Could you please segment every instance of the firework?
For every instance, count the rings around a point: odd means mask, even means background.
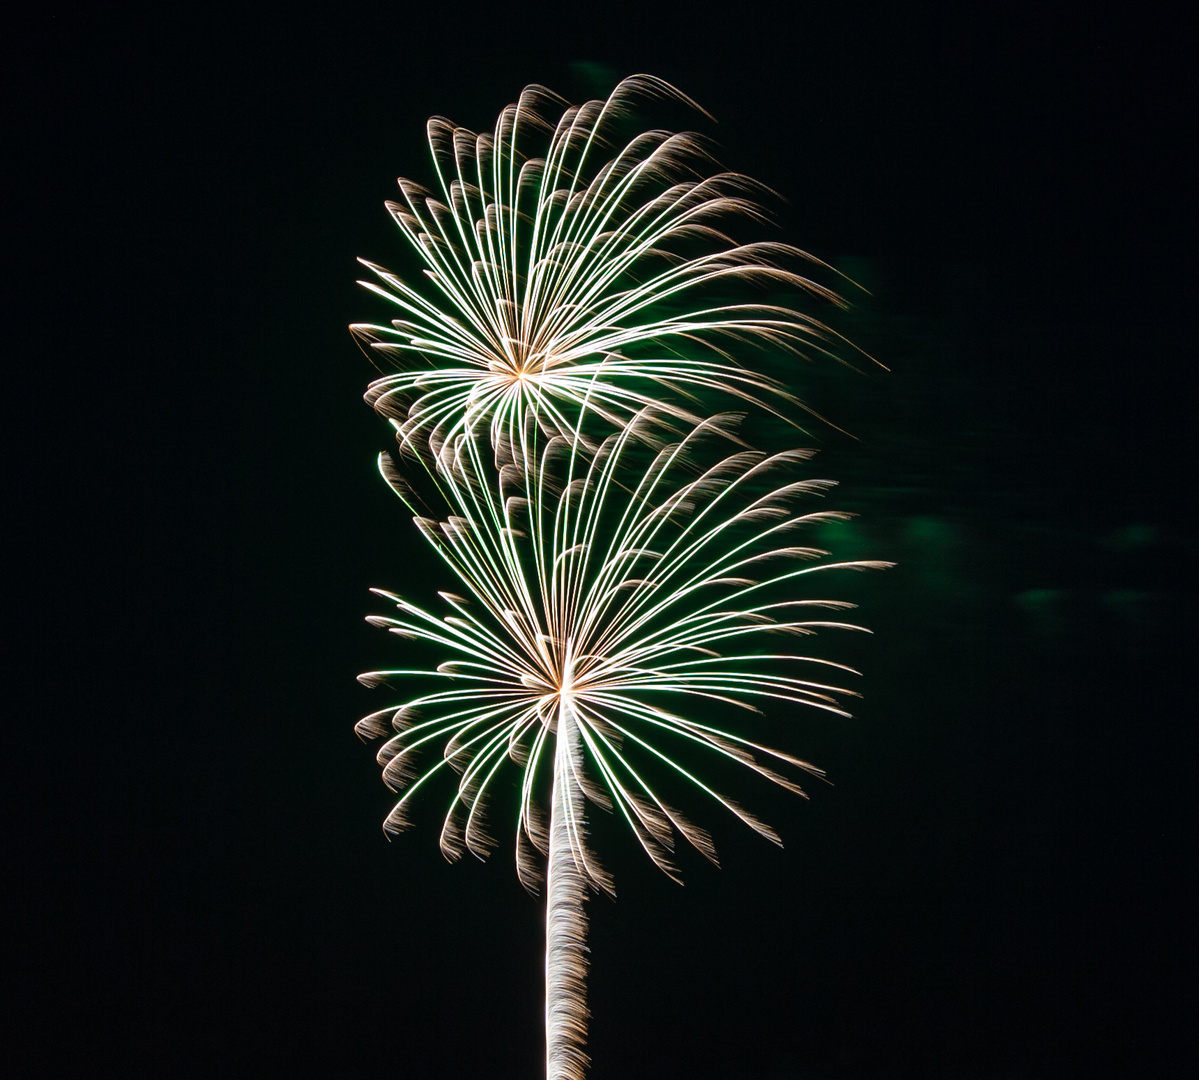
[[[715,163],[699,135],[658,131],[640,133],[609,158],[615,132],[637,98],[658,96],[693,102],[659,79],[640,75],[621,82],[607,99],[572,108],[550,91],[533,85],[500,114],[493,133],[476,134],[437,117],[427,127],[438,190],[399,179],[402,200],[386,206],[424,267],[425,291],[364,260],[380,283],[361,282],[401,310],[391,325],[358,324],[351,328],[361,342],[403,366],[372,383],[366,400],[396,422],[402,439],[418,435],[438,445],[458,433],[489,425],[493,439],[518,432],[530,410],[550,429],[567,432],[585,398],[591,411],[619,425],[648,404],[664,409],[664,399],[715,390],[751,401],[798,402],[780,382],[737,364],[729,349],[750,342],[804,354],[828,352],[837,334],[787,303],[721,301],[721,296],[745,283],[841,302],[833,292],[786,267],[797,259],[817,261],[789,244],[736,242],[727,231],[738,221],[761,222],[763,186],[732,172],[708,173]],[[692,421],[700,417],[677,402],[669,410]]]
[[[833,560],[805,541],[805,529],[846,515],[810,508],[832,483],[795,476],[810,451],[755,451],[737,437],[739,414],[707,415],[706,398],[724,395],[792,416],[799,401],[784,384],[737,362],[750,345],[804,356],[834,350],[838,335],[774,294],[839,298],[787,266],[810,256],[785,244],[737,242],[736,223],[761,221],[760,186],[737,174],[717,171],[700,137],[651,130],[624,141],[619,131],[638,97],[688,98],[660,80],[638,75],[619,84],[608,99],[573,108],[544,88],[529,87],[483,136],[436,118],[428,126],[438,192],[400,180],[403,202],[387,206],[426,269],[424,291],[368,262],[381,285],[363,283],[400,308],[394,322],[351,327],[359,341],[400,368],[372,383],[366,399],[396,428],[400,458],[381,457],[379,467],[457,583],[439,612],[377,589],[399,612],[369,620],[434,652],[434,662],[360,675],[366,685],[407,684],[408,696],[358,722],[360,736],[386,738],[378,756],[386,783],[401,794],[384,824],[390,834],[405,829],[416,800],[456,774],[439,836],[446,857],[487,856],[498,842],[488,809],[494,795],[514,789],[515,869],[527,890],[546,889],[546,1073],[549,1080],[581,1080],[586,1068],[586,889],[613,893],[613,883],[588,842],[587,805],[597,805],[623,818],[655,865],[677,881],[679,837],[715,863],[712,837],[666,800],[675,789],[715,802],[767,839],[780,842],[774,830],[711,783],[696,758],[735,764],[798,794],[817,766],[752,739],[721,718],[730,707],[802,706],[842,715],[848,666],[787,647],[823,630],[860,630],[841,616],[852,604],[811,595],[807,586],[833,570],[865,570],[889,563]],[[727,295],[746,285],[757,287],[757,301],[728,302]]]

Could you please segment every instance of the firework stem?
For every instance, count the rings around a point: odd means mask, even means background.
[[[545,963],[546,993],[545,998],[546,1080],[582,1080],[589,1059],[583,1049],[589,1015],[585,998],[587,917],[583,907],[587,885],[576,863],[575,848],[583,845],[583,796],[575,779],[579,766],[580,731],[571,705],[562,703],[559,710],[555,755],[549,842]]]

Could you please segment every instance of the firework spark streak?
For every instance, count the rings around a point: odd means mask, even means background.
[[[775,844],[775,831],[703,777],[695,759],[745,768],[801,796],[800,778],[824,773],[798,757],[746,737],[721,718],[729,707],[775,706],[790,721],[799,705],[843,716],[845,665],[787,647],[822,630],[861,630],[839,616],[854,605],[810,594],[828,571],[882,568],[879,561],[835,562],[805,540],[813,526],[848,515],[810,508],[833,484],[795,476],[810,451],[754,451],[737,434],[740,414],[708,415],[702,399],[715,392],[786,415],[801,404],[782,383],[740,364],[733,354],[753,345],[801,356],[829,352],[840,340],[827,326],[787,304],[760,299],[768,289],[840,302],[834,294],[786,267],[804,252],[776,243],[742,243],[732,237],[737,222],[761,222],[760,185],[732,172],[709,173],[712,160],[699,136],[651,130],[626,140],[618,133],[638,98],[689,99],[659,79],[638,75],[619,84],[608,99],[575,107],[535,85],[501,113],[493,133],[478,135],[435,117],[428,126],[438,193],[400,179],[403,200],[388,209],[425,266],[425,292],[368,262],[381,285],[363,283],[400,309],[391,325],[356,324],[355,338],[400,367],[372,383],[366,398],[395,428],[401,453],[380,458],[380,471],[459,584],[438,612],[376,589],[399,613],[368,620],[435,652],[438,662],[362,674],[366,685],[408,684],[410,696],[360,720],[358,734],[386,739],[378,754],[385,782],[400,795],[384,824],[388,834],[405,830],[416,798],[457,774],[439,837],[446,858],[486,857],[498,843],[488,826],[490,797],[513,788],[516,874],[531,893],[546,885],[546,1075],[549,1080],[582,1080],[586,1069],[586,889],[613,893],[613,882],[588,843],[587,803],[616,813],[659,869],[678,881],[675,847],[679,837],[716,863],[712,838],[665,799],[672,788],[713,801]],[[727,290],[756,286],[758,301],[728,303]]]
[[[640,75],[621,82],[606,101],[565,108],[555,123],[546,113],[567,103],[542,87],[532,86],[500,114],[493,133],[479,135],[436,117],[427,129],[439,189],[435,194],[404,178],[398,181],[403,200],[386,206],[425,268],[433,299],[386,270],[362,260],[382,284],[362,282],[402,311],[390,325],[358,324],[351,328],[361,342],[402,362],[413,356],[419,366],[375,380],[366,399],[409,434],[421,433],[435,444],[488,423],[494,438],[519,431],[525,410],[535,404],[543,422],[570,431],[573,411],[588,397],[588,409],[619,424],[644,405],[662,405],[662,395],[717,390],[752,401],[776,397],[799,404],[779,382],[736,364],[727,347],[749,341],[799,352],[826,352],[836,335],[819,321],[788,306],[762,302],[726,304],[712,293],[737,281],[814,295],[840,303],[835,293],[784,267],[795,258],[818,261],[789,245],[767,242],[738,244],[725,230],[730,220],[765,220],[755,198],[767,192],[749,178],[729,172],[706,175],[713,162],[699,136],[656,131],[640,133],[609,159],[614,130],[638,97],[667,97],[694,104],[662,80]],[[694,421],[697,416],[676,404],[671,410]]]

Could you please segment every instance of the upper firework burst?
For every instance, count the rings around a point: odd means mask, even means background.
[[[838,300],[834,294],[783,265],[807,255],[780,242],[739,243],[724,230],[733,219],[765,220],[753,197],[765,190],[746,177],[726,172],[707,175],[713,161],[697,135],[654,130],[641,133],[618,149],[613,129],[639,95],[691,101],[664,81],[643,74],[623,80],[606,100],[572,106],[543,87],[530,86],[500,114],[492,134],[476,134],[438,117],[429,120],[428,136],[439,189],[435,194],[401,177],[402,200],[386,206],[423,262],[430,295],[363,259],[383,284],[361,283],[395,304],[403,313],[389,325],[357,324],[351,328],[360,341],[397,358],[404,369],[374,381],[366,399],[397,426],[401,443],[443,445],[455,435],[489,427],[493,443],[520,430],[530,414],[548,431],[570,431],[584,407],[619,426],[648,404],[663,408],[662,390],[688,398],[707,388],[754,401],[768,395],[798,403],[774,379],[739,366],[725,350],[731,340],[753,340],[792,351],[823,350],[831,334],[820,322],[784,303],[723,301],[724,284],[748,282]],[[676,401],[673,415],[697,420]]]

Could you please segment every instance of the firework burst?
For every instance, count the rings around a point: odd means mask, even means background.
[[[420,678],[451,685],[367,716],[359,733],[377,736],[398,728],[379,753],[387,781],[407,791],[386,821],[390,832],[404,829],[412,796],[446,767],[462,774],[440,838],[446,856],[487,855],[495,844],[485,829],[483,807],[492,782],[508,759],[523,767],[519,836],[544,852],[547,832],[534,800],[535,782],[566,708],[590,766],[575,779],[595,803],[615,806],[658,866],[674,877],[670,836],[675,830],[711,858],[707,837],[665,807],[632,762],[640,754],[659,760],[773,841],[775,832],[704,785],[657,744],[666,737],[733,759],[795,791],[797,787],[761,759],[817,773],[808,763],[675,714],[670,703],[695,695],[748,706],[773,698],[846,715],[836,702],[852,691],[773,670],[779,664],[852,670],[825,659],[778,650],[779,636],[859,627],[812,613],[853,607],[837,600],[793,597],[798,580],[835,569],[877,569],[883,562],[820,562],[829,553],[793,542],[806,528],[847,516],[834,511],[796,512],[796,501],[822,495],[833,483],[823,480],[776,479],[811,453],[740,451],[687,478],[700,439],[732,418],[712,418],[642,462],[637,431],[655,419],[644,410],[592,454],[580,454],[578,441],[554,436],[539,453],[528,488],[514,469],[497,490],[460,476],[456,492],[470,502],[441,522],[418,516],[415,522],[452,570],[467,595],[440,594],[450,612],[439,616],[386,591],[401,614],[370,620],[402,636],[435,644],[453,656],[435,668],[376,671],[360,677],[367,683]],[[570,842],[581,870],[594,886],[609,890],[610,882],[576,835]],[[535,889],[540,870],[525,844],[518,844],[517,872],[528,887]],[[421,750],[442,751],[426,772],[413,771]],[[763,638],[775,649],[744,651]],[[633,488],[624,486],[632,472],[640,476]]]
[[[364,260],[379,282],[360,283],[399,307],[401,314],[388,325],[356,324],[351,330],[371,351],[388,355],[404,369],[374,381],[366,400],[396,422],[402,438],[418,435],[436,445],[487,424],[494,439],[517,432],[531,407],[551,430],[573,430],[573,412],[583,405],[618,425],[649,404],[663,410],[663,393],[684,399],[712,389],[751,401],[798,402],[781,383],[738,365],[729,348],[746,341],[803,354],[826,352],[837,336],[818,320],[783,303],[723,303],[718,296],[739,282],[841,302],[833,292],[786,267],[796,259],[818,261],[792,246],[773,242],[737,243],[726,230],[732,222],[765,220],[757,201],[767,190],[741,174],[709,171],[715,163],[699,135],[644,131],[617,149],[611,140],[636,98],[657,96],[695,104],[660,79],[640,75],[622,81],[607,99],[572,107],[543,87],[532,86],[500,114],[493,133],[476,134],[437,117],[427,126],[438,191],[399,179],[402,200],[386,206],[424,267],[429,293]],[[693,422],[700,418],[677,402],[670,411]]]

